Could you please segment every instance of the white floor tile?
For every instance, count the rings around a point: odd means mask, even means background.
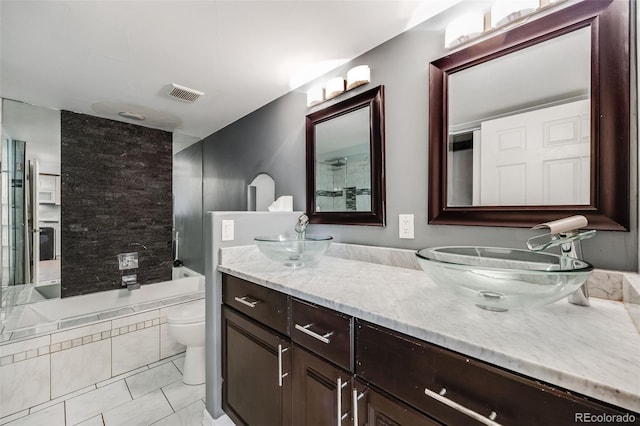
[[[124,381],[119,381],[66,401],[66,420],[68,425],[74,425],[80,422],[91,418],[106,411],[119,406],[131,400],[131,397]]]
[[[205,384],[199,385],[185,385],[182,381],[178,381],[162,388],[162,389],[174,411],[177,411],[189,405],[205,396]]]
[[[216,426],[235,426],[235,423],[226,415],[224,415],[214,420],[213,425]]]
[[[21,418],[7,424],[7,426],[65,426],[64,402],[33,414]]]
[[[51,406],[55,405],[59,403],[83,394],[96,389],[96,385],[92,385],[85,388],[79,390],[59,397],[42,404],[33,407],[28,411],[32,414],[43,410]]]
[[[137,369],[129,371],[113,377],[109,379],[97,383],[96,386],[99,388],[110,384],[126,378],[147,370],[149,369],[148,366],[144,366]]]
[[[101,414],[80,423],[76,426],[104,426],[104,422]]]
[[[148,368],[153,368],[162,364],[164,364],[168,362],[171,362],[178,359],[186,357],[185,356],[185,352],[181,352],[181,353],[165,358],[153,363],[148,365]]]
[[[103,414],[104,421],[106,426],[147,426],[173,413],[173,411],[167,400],[160,389],[104,413]]]
[[[153,426],[198,426],[202,424],[203,416],[205,404],[200,400],[193,403],[171,415],[153,424]]]
[[[182,375],[172,362],[163,364],[125,379],[131,394],[134,399],[177,381],[181,381]]]
[[[184,365],[185,359],[186,358],[182,357],[173,361],[173,362],[182,374],[184,374]]]

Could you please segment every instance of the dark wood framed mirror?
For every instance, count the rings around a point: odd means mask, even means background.
[[[381,85],[306,115],[306,211],[312,223],[385,226],[385,158],[384,101],[384,86]]]
[[[497,34],[487,39],[432,62],[429,71],[429,196],[428,221],[432,224],[525,227],[570,215],[581,214],[589,218],[589,229],[629,231],[630,218],[630,3],[626,0],[582,1]],[[535,167],[527,162],[538,154],[524,150],[519,158],[510,157],[511,163],[496,164],[500,155],[491,144],[513,150],[533,145],[534,133],[511,132],[524,116],[527,123],[532,114],[548,108],[549,121],[537,121],[542,146],[537,150],[545,155],[553,151],[549,144],[556,142],[566,151],[570,139],[587,141],[567,159],[561,153],[549,160],[543,158]],[[520,94],[527,91],[536,93],[532,99],[512,101],[512,109],[500,110],[495,101],[505,92]],[[565,87],[579,79],[586,80],[586,87],[567,88],[566,93],[549,94],[544,91],[556,81],[566,81]],[[538,59],[537,51],[557,43],[565,48],[555,50],[556,59]],[[511,62],[519,53],[525,60],[503,76],[495,73],[504,63]],[[469,105],[493,103],[493,107],[475,115],[460,112]],[[570,105],[582,105],[583,111],[566,117],[559,114],[556,109]],[[562,65],[561,59],[573,58],[579,50],[586,56],[569,59],[589,69],[576,71],[571,64]],[[475,87],[464,85],[464,81],[474,81],[489,91],[475,93]],[[538,65],[552,71],[533,81]],[[529,171],[539,167],[540,181],[529,176]],[[573,38],[582,40],[582,47],[570,47]],[[539,187],[540,196],[534,195],[533,185]],[[480,71],[478,76],[469,78],[468,73]],[[482,191],[494,192],[485,198]],[[466,171],[459,176],[454,170]],[[483,162],[484,157],[494,162]],[[461,195],[456,188],[463,188]]]

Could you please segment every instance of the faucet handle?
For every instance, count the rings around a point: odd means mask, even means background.
[[[588,221],[586,217],[581,215],[575,215],[568,217],[564,218],[539,224],[533,227],[532,229],[541,229],[548,228],[551,234],[556,234],[567,233],[572,231],[576,231],[587,226],[588,225]]]

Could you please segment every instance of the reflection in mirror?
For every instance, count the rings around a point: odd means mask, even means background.
[[[630,1],[603,0],[595,2],[579,2],[508,29],[429,63],[429,224],[526,227],[563,217],[578,214],[587,216],[590,229],[628,231],[630,224],[630,48],[631,38]]]
[[[320,212],[341,211],[371,211],[371,195],[369,125],[370,110],[368,106],[336,118],[320,123],[316,127],[316,211]]]
[[[448,78],[449,99],[448,108],[448,206],[577,205],[589,205],[590,133],[590,85],[591,35],[590,28],[586,27],[492,60],[450,74]]]
[[[15,305],[31,303],[60,296],[60,219],[60,111],[3,99],[2,104],[2,197],[2,307],[8,311]]]
[[[310,114],[306,116],[307,172],[307,213],[312,223],[356,224],[384,226],[384,120],[383,85],[369,90]]]

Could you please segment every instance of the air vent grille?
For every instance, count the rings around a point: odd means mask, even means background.
[[[193,103],[200,97],[205,93],[173,83],[170,86],[168,94],[169,97],[185,102]]]

